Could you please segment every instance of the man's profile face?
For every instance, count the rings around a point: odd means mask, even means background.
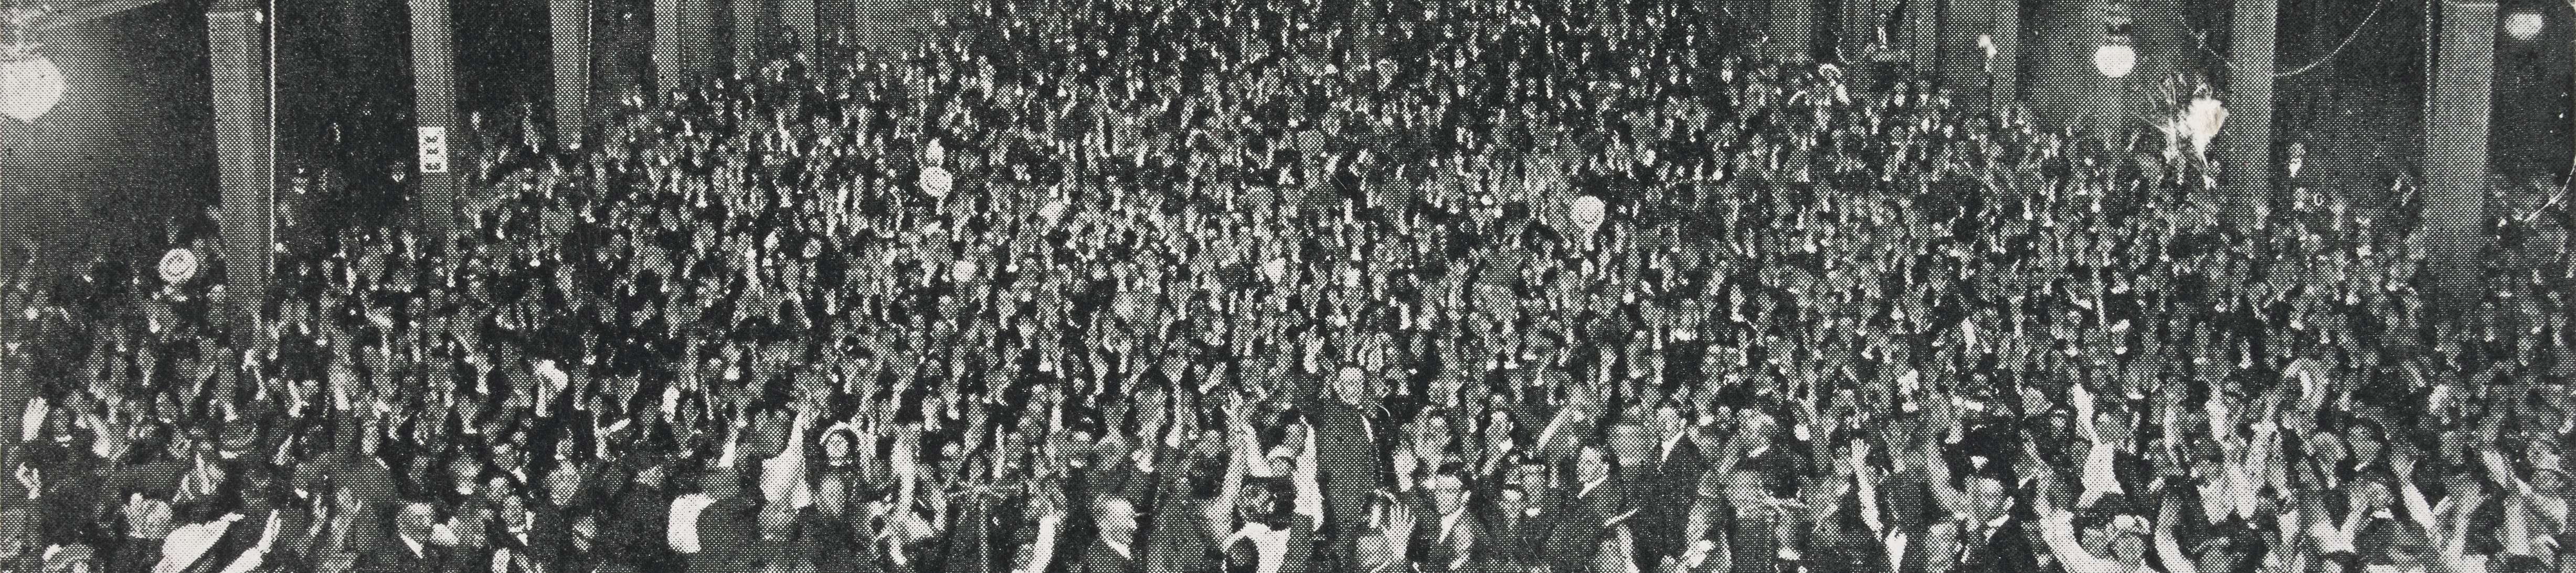
[[[1969,480],[1971,498],[1982,513],[1980,518],[1989,519],[2007,509],[2010,501],[2003,483],[1997,479],[1989,477],[1976,477]]]
[[[1576,469],[1578,479],[1585,483],[1592,483],[1609,477],[1611,468],[1605,452],[1596,446],[1586,446],[1580,452]]]
[[[1458,512],[1466,502],[1467,494],[1462,482],[1456,478],[1446,476],[1432,479],[1430,490],[1434,504],[1439,513],[1446,515]]]

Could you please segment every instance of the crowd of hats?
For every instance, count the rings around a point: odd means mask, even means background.
[[[2499,220],[2482,285],[2434,312],[2414,182],[2344,197],[2291,173],[2274,197],[2241,198],[2207,156],[2226,98],[2189,76],[2165,79],[2149,118],[2091,133],[2050,128],[2016,105],[1967,105],[1905,65],[1775,63],[1746,23],[1681,0],[1481,0],[1453,3],[1280,0],[992,1],[955,15],[913,50],[879,54],[837,42],[760,41],[746,70],[629,96],[578,144],[550,141],[532,119],[492,117],[465,133],[472,206],[450,226],[331,229],[279,245],[269,293],[224,292],[226,261],[184,236],[56,278],[9,277],[7,372],[36,390],[6,457],[17,478],[0,486],[0,569],[88,567],[118,571],[920,571],[1381,572],[2041,571],[2555,570],[2565,527],[2571,270],[2564,207]]]

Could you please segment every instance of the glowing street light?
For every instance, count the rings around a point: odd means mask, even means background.
[[[48,12],[49,8],[13,6],[0,15],[0,114],[25,122],[32,122],[47,113],[60,102],[66,88],[64,77],[56,64],[36,51],[37,45],[29,39],[31,26],[34,19]]]
[[[2137,53],[2131,44],[2130,27],[2131,19],[2124,3],[2114,0],[2107,8],[2104,15],[2105,27],[2104,42],[2093,52],[2093,63],[2098,72],[2109,78],[2122,78],[2134,71],[2137,60]]]
[[[2542,15],[2536,12],[2524,11],[2508,15],[2503,26],[2508,35],[2514,39],[2526,41],[2536,38],[2543,29],[2545,21]]]
[[[2098,72],[2107,77],[2116,78],[2124,77],[2134,70],[2136,62],[2136,54],[2134,49],[2127,45],[2108,44],[2098,47],[2093,55],[2093,62]]]

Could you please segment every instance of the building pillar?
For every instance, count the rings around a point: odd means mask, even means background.
[[[2230,224],[2243,227],[2255,222],[2255,207],[2273,198],[2276,166],[2273,157],[2274,78],[2279,0],[2235,0],[2232,17],[2230,59],[2236,66],[2226,71],[2228,98],[2223,103],[2231,114],[2213,145],[2218,148],[2214,158],[2221,164],[2222,187],[2230,202],[2225,217]]]
[[[549,11],[553,73],[553,94],[556,137],[558,144],[568,148],[579,143],[592,120],[592,46],[590,33],[592,8],[590,0],[550,0]]]
[[[257,0],[223,0],[212,5],[207,15],[211,98],[215,113],[214,123],[220,202],[214,213],[226,262],[227,296],[253,300],[265,295],[269,277],[271,247],[276,241],[275,216],[277,183],[274,84],[271,77],[270,40],[274,21]]]
[[[1770,0],[1767,12],[1760,21],[1767,34],[1767,42],[1763,49],[1765,55],[1786,62],[1800,62],[1813,60],[1813,44],[1821,18],[1817,11],[1816,0]]]
[[[786,18],[777,13],[775,0],[732,0],[730,10],[731,28],[733,38],[731,54],[727,54],[733,69],[743,76],[752,76],[758,69],[762,51],[781,40],[783,31],[776,29]]]
[[[454,49],[454,25],[449,0],[409,0],[415,100],[416,173],[420,176],[414,201],[415,221],[434,233],[429,236],[443,237],[458,229],[464,201],[460,196],[466,174],[472,170],[469,153],[456,144],[466,140],[459,131]]]
[[[653,31],[652,60],[657,80],[654,101],[659,101],[670,93],[699,87],[713,71],[713,49],[717,11],[713,0],[653,0]]]
[[[817,6],[816,0],[774,0],[779,20],[792,32],[793,45],[808,48],[818,45]]]
[[[2437,303],[2470,304],[2477,298],[2472,293],[2484,292],[2479,253],[2491,238],[2486,226],[2487,197],[2490,186],[2489,149],[2497,5],[2494,0],[2439,0],[2440,25],[2433,80],[2427,98],[2424,219],[2434,244],[2430,245],[2436,289]]]

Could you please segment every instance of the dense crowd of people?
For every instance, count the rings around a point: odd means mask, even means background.
[[[0,571],[1177,573],[2448,572],[2567,570],[2568,488],[2571,269],[2563,206],[2502,220],[2487,293],[2433,315],[2411,181],[2392,182],[2395,209],[2365,209],[2287,177],[2281,197],[2237,218],[2205,156],[2209,89],[2185,77],[2168,84],[2170,122],[2098,134],[2046,129],[2019,108],[1968,109],[1901,67],[1764,62],[1726,19],[1677,0],[1501,0],[1353,3],[1306,0],[992,0],[900,55],[783,41],[758,69],[633,97],[582,145],[556,144],[527,120],[492,118],[467,169],[490,189],[449,237],[407,227],[338,229],[279,247],[272,293],[230,293],[204,231],[175,231],[149,248],[174,263],[102,258],[77,275],[7,284],[7,366],[35,384],[0,500]]]

